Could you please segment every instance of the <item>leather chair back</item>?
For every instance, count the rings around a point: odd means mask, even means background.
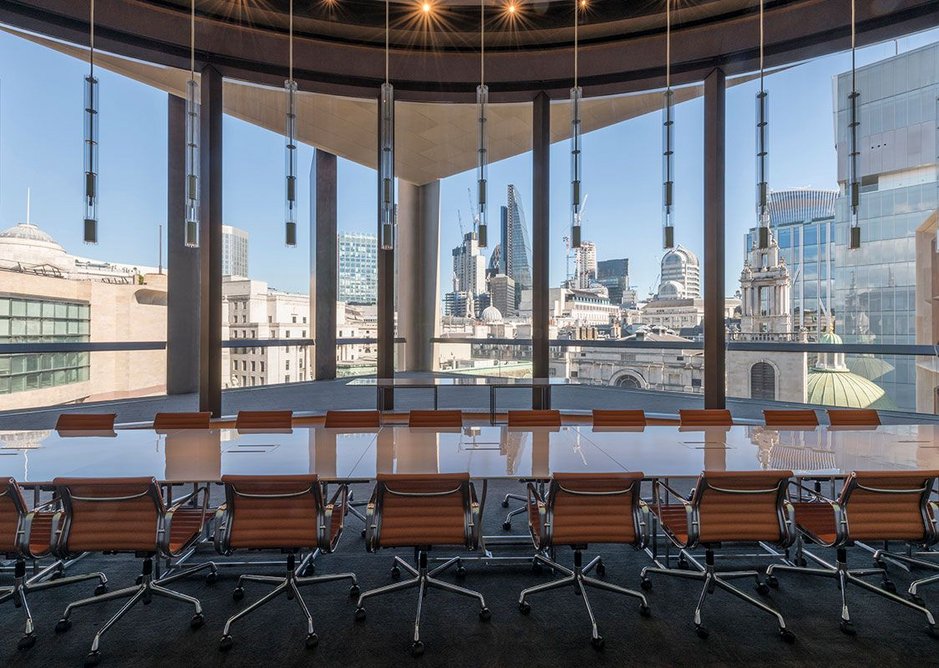
[[[210,429],[210,423],[211,413],[207,411],[203,412],[162,412],[155,415],[153,422],[153,429],[159,431],[182,429]]]
[[[69,413],[63,413],[58,416],[55,429],[58,431],[113,431],[114,425],[116,418],[116,414]]]
[[[65,521],[55,549],[60,556],[83,552],[128,552],[153,553],[158,551],[159,533],[165,508],[158,484],[152,477],[100,478],[55,478],[54,484],[65,513]]]
[[[379,411],[375,410],[350,410],[346,411],[340,410],[329,410],[326,414],[324,426],[328,428],[369,429],[378,429],[381,425],[381,415]]]
[[[329,551],[334,547],[342,528],[344,508],[335,509],[327,522],[322,486],[315,475],[257,476],[226,475],[221,478],[225,486],[226,504],[219,531],[220,551],[226,553],[236,549],[277,549],[292,550],[320,548]]]
[[[827,412],[830,425],[835,426],[879,426],[881,423],[878,412],[872,409],[828,409]]]
[[[787,497],[787,487],[793,475],[791,471],[772,470],[768,471],[723,472],[703,472],[699,477],[692,496],[692,512],[697,524],[696,542],[700,544],[727,542],[740,542],[763,541],[786,545],[791,544],[795,534],[791,522],[792,512]]]
[[[408,426],[419,428],[461,428],[463,424],[462,410],[411,410],[409,413],[409,419]]]
[[[283,411],[240,411],[237,416],[235,425],[237,430],[267,430],[271,429],[280,430],[292,429],[292,411],[287,410]]]
[[[679,411],[680,417],[680,426],[685,427],[689,426],[693,427],[714,426],[733,426],[733,421],[732,416],[729,410],[721,409],[682,409]]]
[[[618,543],[640,545],[644,543],[646,522],[643,516],[644,508],[640,501],[640,487],[644,474],[640,472],[624,473],[558,473],[553,475],[548,491],[542,546],[561,545],[577,546],[592,543]]]
[[[478,544],[478,507],[473,486],[467,473],[448,474],[380,474],[368,508],[373,515],[367,523],[366,543],[370,552],[383,547],[428,547],[436,545],[453,545],[475,550]]]
[[[22,528],[26,513],[26,505],[19,487],[13,478],[2,478],[0,482],[0,553],[8,555],[19,555],[21,550],[21,540],[17,532]]]
[[[810,409],[780,410],[771,410],[767,409],[763,411],[765,425],[769,427],[815,427],[819,425],[817,415],[814,410]]]
[[[559,410],[510,410],[508,413],[508,426],[513,427],[561,427],[561,415]]]
[[[847,539],[864,541],[899,540],[930,544],[937,540],[936,531],[931,521],[928,506],[929,497],[939,475],[937,470],[910,471],[852,472],[845,481],[838,501],[847,520]]]
[[[595,409],[592,411],[593,425],[596,427],[644,427],[647,423],[644,410],[605,410]]]

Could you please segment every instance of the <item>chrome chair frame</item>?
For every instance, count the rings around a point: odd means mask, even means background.
[[[348,489],[346,485],[339,486],[328,503],[323,503],[325,483],[316,482],[303,492],[262,495],[266,498],[291,498],[310,493],[316,498],[315,504],[319,511],[317,522],[317,547],[303,559],[298,570],[296,566],[296,551],[287,551],[286,573],[284,577],[248,574],[240,575],[232,595],[235,602],[244,598],[244,583],[249,582],[275,584],[275,588],[250,605],[229,618],[226,622],[219,645],[220,651],[226,651],[234,645],[231,631],[232,624],[283,594],[289,599],[295,600],[306,619],[308,631],[305,643],[309,649],[318,645],[318,637],[314,629],[312,616],[300,592],[300,587],[347,579],[352,580],[349,597],[357,597],[360,593],[355,573],[345,573],[306,577],[297,576],[297,570],[302,571],[313,558],[322,551],[332,551],[336,542],[330,544],[329,529],[334,511],[343,513],[348,501]],[[232,554],[229,531],[236,502],[231,485],[226,485],[226,502],[216,513],[216,530],[214,540],[216,551],[225,556]]]
[[[649,617],[651,613],[646,597],[643,593],[590,577],[589,573],[595,569],[602,576],[603,566],[601,557],[595,556],[585,567],[582,562],[585,546],[574,546],[574,569],[567,568],[547,557],[545,551],[554,548],[553,535],[553,504],[549,503],[550,495],[562,485],[553,479],[547,496],[533,483],[528,483],[528,505],[537,507],[541,526],[540,537],[535,547],[540,549],[533,557],[536,561],[563,574],[563,578],[524,589],[519,595],[518,606],[522,614],[529,614],[531,608],[526,599],[530,595],[572,585],[583,600],[591,625],[591,645],[600,651],[606,643],[599,633],[597,623],[587,595],[587,586],[640,599],[640,614],[644,617]],[[632,509],[634,526],[639,528],[639,542],[633,545],[638,549],[643,549],[649,534],[648,507],[638,496],[638,487],[642,481],[631,481],[627,489],[607,492],[578,492],[564,489],[567,493],[595,496],[608,496],[634,494],[635,501]]]
[[[733,585],[729,581],[744,578],[755,578],[757,592],[764,595],[769,593],[769,587],[762,580],[757,570],[721,571],[716,570],[714,550],[709,544],[705,544],[705,563],[701,564],[689,551],[699,545],[700,531],[700,506],[703,490],[698,487],[703,483],[718,491],[742,494],[764,494],[777,491],[777,507],[782,509],[778,514],[781,547],[789,547],[795,539],[794,509],[786,496],[786,488],[783,484],[777,487],[751,490],[731,490],[714,487],[704,478],[700,478],[688,501],[680,493],[659,479],[653,480],[653,493],[656,510],[654,514],[660,519],[661,498],[660,489],[664,489],[682,504],[685,511],[688,533],[686,544],[670,532],[666,524],[659,522],[666,535],[679,549],[680,557],[697,568],[697,572],[672,568],[646,567],[640,572],[642,590],[649,591],[653,588],[649,575],[653,574],[704,581],[694,612],[693,621],[697,635],[704,640],[710,634],[702,622],[701,612],[707,596],[712,594],[719,588],[739,598],[776,618],[780,637],[786,642],[794,642],[795,636],[787,626],[784,618],[778,611]]]

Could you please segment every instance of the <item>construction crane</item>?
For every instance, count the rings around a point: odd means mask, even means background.
[[[465,235],[464,230],[464,226],[463,226],[461,213],[459,209],[457,209],[458,224],[459,224],[460,231],[461,237],[460,235],[461,240],[463,239]]]
[[[470,187],[467,187],[467,191],[470,207],[470,211],[472,215],[473,223],[473,230],[474,234],[477,231],[479,223],[479,213],[476,204],[473,197],[472,190]]]

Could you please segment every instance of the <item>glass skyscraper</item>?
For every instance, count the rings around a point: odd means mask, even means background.
[[[377,238],[374,234],[356,233],[338,233],[338,301],[356,304],[375,304],[377,300]]]

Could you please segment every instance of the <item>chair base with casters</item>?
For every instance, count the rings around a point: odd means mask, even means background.
[[[932,613],[926,608],[914,601],[905,599],[895,593],[895,587],[888,578],[885,570],[880,567],[861,569],[849,569],[847,565],[846,548],[840,546],[837,550],[836,563],[833,565],[810,553],[805,552],[813,561],[819,564],[820,568],[806,568],[781,564],[772,564],[767,569],[767,583],[774,588],[780,586],[774,572],[782,571],[834,579],[838,581],[842,605],[840,627],[845,634],[854,636],[856,632],[850,617],[847,601],[847,585],[851,584],[917,611],[925,615],[927,622],[927,632],[934,637],[939,637]],[[879,587],[861,578],[878,574],[882,579],[882,586]],[[911,595],[915,595],[915,582],[911,588]]]
[[[876,550],[873,555],[875,566],[886,569],[886,562],[894,563],[909,572],[913,566],[935,571],[939,570],[939,563],[916,557],[911,554],[901,554],[887,550],[886,545],[884,549]],[[939,582],[939,574],[919,579],[912,582],[907,590],[911,600],[918,605],[923,606],[924,602],[919,593],[919,589]],[[886,586],[886,589],[891,592],[895,592],[895,587]],[[923,554],[930,556],[938,553],[930,551]]]
[[[26,619],[25,631],[18,643],[18,649],[25,650],[34,646],[36,641],[35,624],[27,600],[27,595],[35,592],[76,583],[88,580],[97,579],[99,583],[94,590],[94,595],[99,596],[107,592],[107,578],[102,572],[96,572],[66,577],[61,577],[62,562],[58,561],[30,578],[26,578],[26,563],[24,559],[17,558],[14,567],[14,582],[12,586],[0,587],[0,604],[12,599],[15,607],[22,609]]]
[[[527,513],[527,504],[528,500],[527,497],[521,495],[509,493],[505,495],[501,505],[504,508],[509,508],[510,504],[510,500],[520,501],[526,504],[518,508],[512,510],[508,512],[502,526],[503,530],[507,531],[511,531],[511,522],[513,517]]]
[[[217,569],[214,563],[209,562],[188,568],[181,569],[161,579],[153,580],[153,567],[155,555],[149,554],[144,559],[139,584],[70,603],[66,608],[55,628],[56,633],[64,633],[72,627],[70,616],[75,609],[112,600],[130,598],[120,610],[99,628],[95,634],[89,653],[85,660],[85,666],[97,666],[101,658],[99,649],[102,636],[138,602],[148,603],[156,596],[194,605],[195,612],[190,621],[191,628],[198,629],[205,623],[199,599],[170,589],[163,586],[201,570],[210,569],[205,579],[209,583],[214,582],[217,576]]]
[[[360,593],[354,573],[331,574],[312,577],[297,577],[295,566],[296,558],[295,553],[288,553],[286,575],[282,577],[255,575],[241,575],[232,597],[239,602],[244,596],[244,582],[254,582],[277,585],[273,590],[227,620],[219,646],[220,651],[226,651],[232,647],[233,639],[230,632],[232,624],[283,594],[288,598],[296,601],[307,622],[308,632],[305,643],[308,648],[314,648],[319,641],[314,629],[312,616],[301,595],[300,587],[340,580],[349,579],[353,582],[349,593],[350,597],[358,597]]]
[[[412,588],[418,588],[417,610],[414,625],[413,641],[411,647],[411,654],[416,657],[423,654],[424,646],[420,639],[420,626],[424,596],[429,589],[437,589],[477,599],[480,605],[479,618],[483,621],[490,621],[491,613],[482,594],[435,578],[434,576],[455,563],[456,558],[450,560],[432,570],[428,570],[427,549],[417,549],[417,569],[399,557],[395,557],[395,566],[399,566],[411,574],[413,578],[364,592],[359,597],[355,615],[356,621],[363,621],[367,615],[363,603],[367,598]]]
[[[560,565],[540,553],[535,555],[534,560],[564,574],[563,578],[525,589],[520,594],[518,603],[519,611],[523,614],[529,614],[531,607],[526,598],[533,594],[568,586],[573,586],[584,602],[591,624],[591,645],[598,650],[602,649],[605,643],[604,638],[599,634],[597,624],[587,594],[586,587],[592,587],[640,599],[640,614],[645,617],[649,617],[651,613],[646,597],[643,593],[589,577],[588,573],[595,568],[602,569],[602,561],[597,556],[584,567],[582,563],[583,553],[581,549],[575,549],[573,570]]]
[[[730,580],[745,578],[755,578],[757,592],[764,595],[769,593],[769,587],[761,580],[759,571],[751,570],[724,572],[718,572],[715,566],[714,551],[706,548],[704,565],[693,558],[687,550],[681,548],[680,553],[689,562],[698,568],[698,572],[667,568],[647,567],[641,571],[641,588],[646,591],[653,589],[649,575],[654,574],[703,581],[703,586],[694,613],[694,623],[696,632],[701,639],[707,638],[709,633],[702,620],[702,609],[707,596],[714,593],[719,588],[745,601],[776,618],[779,628],[779,635],[785,642],[794,642],[795,636],[787,627],[783,616],[777,611],[763,602],[731,584]]]

